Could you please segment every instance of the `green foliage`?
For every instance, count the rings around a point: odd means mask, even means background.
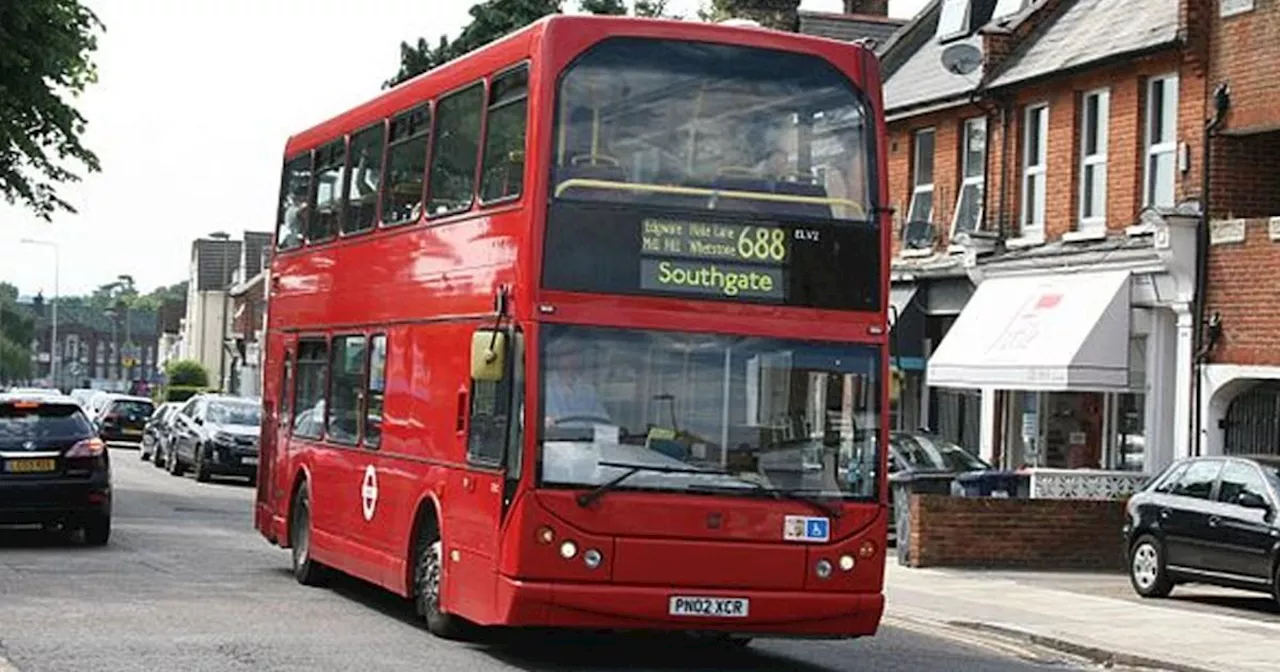
[[[169,385],[165,387],[162,401],[169,402],[183,402],[198,394],[208,391],[204,386],[198,386]]]
[[[404,41],[400,44],[401,66],[396,76],[383,83],[384,88],[390,88],[450,61],[549,15],[563,12],[563,0],[486,0],[473,6],[470,10],[472,20],[453,41],[442,35],[434,47],[424,38],[419,38],[414,46]],[[588,13],[604,15],[626,15],[628,11],[625,0],[578,0],[579,9]],[[630,11],[633,15],[643,17],[666,17],[667,0],[632,0]],[[783,4],[792,4],[792,0],[783,0]]]
[[[168,387],[182,387],[187,386],[203,388],[209,386],[209,375],[206,369],[198,362],[194,360],[172,360],[165,365]]]
[[[705,21],[718,21],[734,18],[753,20],[768,28],[793,32],[798,29],[799,21],[798,15],[800,0],[711,0],[710,7],[699,11],[700,18]]]
[[[75,213],[75,209],[58,195],[57,185],[78,181],[80,177],[66,168],[67,159],[75,160],[92,172],[101,170],[97,156],[80,143],[87,121],[67,100],[78,96],[96,80],[96,68],[89,56],[97,49],[96,31],[104,28],[94,13],[75,0],[6,0],[0,4],[0,193],[8,203],[24,206],[46,221],[59,209]]]
[[[0,282],[0,382],[23,379],[30,375],[30,358],[31,354],[28,344],[32,341],[35,331],[34,316],[24,307],[17,304],[18,290],[14,285]]]

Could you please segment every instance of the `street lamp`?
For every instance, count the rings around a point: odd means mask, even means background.
[[[51,364],[50,373],[54,386],[60,387],[60,370],[59,361],[61,357],[61,349],[58,340],[58,313],[59,291],[59,248],[56,243],[28,238],[24,238],[19,241],[23,244],[39,246],[44,246],[52,248],[54,255],[54,297],[52,305],[51,328],[50,358]]]
[[[131,338],[131,313],[128,301],[124,295],[133,293],[134,283],[133,276],[126,274],[117,275],[117,286],[121,295],[121,301],[124,311],[124,345],[116,355],[125,361],[120,363],[126,386],[132,386],[132,362],[135,358]]]
[[[229,393],[226,375],[226,350],[228,311],[229,293],[231,286],[231,278],[228,254],[230,246],[230,234],[222,231],[218,231],[208,234],[211,239],[223,241],[222,250],[223,290],[221,318],[221,329],[219,337],[219,386],[224,393]]]

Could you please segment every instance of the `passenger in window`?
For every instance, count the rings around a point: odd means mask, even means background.
[[[567,339],[557,339],[550,344],[547,351],[548,359],[544,367],[547,372],[545,398],[545,422],[548,427],[599,424],[612,424],[611,417],[604,407],[594,381],[596,372],[590,370],[583,353],[584,344]]]
[[[286,198],[284,217],[284,229],[281,243],[281,247],[293,247],[301,244],[308,211],[308,184],[304,181],[296,181],[290,186],[290,190]]]
[[[833,217],[841,219],[864,219],[869,216],[865,211],[868,198],[865,145],[859,132],[841,134],[839,139],[842,150],[837,159],[827,166],[824,172],[825,181],[824,186],[829,197],[851,202],[832,204]]]

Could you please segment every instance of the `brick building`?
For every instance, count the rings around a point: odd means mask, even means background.
[[[1196,272],[1210,32],[1205,0],[934,0],[884,47],[885,97],[890,130],[890,192],[896,215],[892,296],[898,393],[893,408],[899,428],[928,426],[1004,466],[1083,467],[1152,471],[1191,451]]]
[[[1210,96],[1206,100],[1205,117],[1220,121],[1212,131],[1208,207],[1211,219],[1204,317],[1207,326],[1202,348],[1198,427],[1204,453],[1280,452],[1280,277],[1280,86],[1280,0],[1217,0],[1207,10]]]

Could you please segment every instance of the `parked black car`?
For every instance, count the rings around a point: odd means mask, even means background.
[[[128,443],[141,445],[147,421],[154,412],[155,404],[148,398],[123,395],[114,395],[105,402],[96,420],[98,425],[100,438],[109,443]]]
[[[175,415],[165,457],[170,473],[179,476],[189,467],[193,469],[197,480],[204,483],[213,475],[239,476],[254,479],[257,474],[259,425],[261,418],[261,404],[259,400],[228,396],[202,394],[191,398]]]
[[[1174,464],[1129,500],[1124,533],[1128,555],[1130,580],[1136,592],[1143,597],[1166,597],[1177,584],[1202,583],[1270,593],[1280,604],[1280,523],[1277,519],[1277,505],[1280,501],[1280,456],[1252,456],[1248,457],[1205,457],[1185,459]]]
[[[143,431],[140,454],[140,459],[146,461],[151,459],[162,460],[161,453],[170,428],[169,421],[174,413],[183,405],[178,402],[166,402],[159,405],[147,421]]]
[[[83,530],[85,541],[94,546],[108,543],[111,527],[112,491],[109,455],[104,442],[96,436],[95,428],[75,400],[30,395],[0,395],[0,524],[37,524]]]

